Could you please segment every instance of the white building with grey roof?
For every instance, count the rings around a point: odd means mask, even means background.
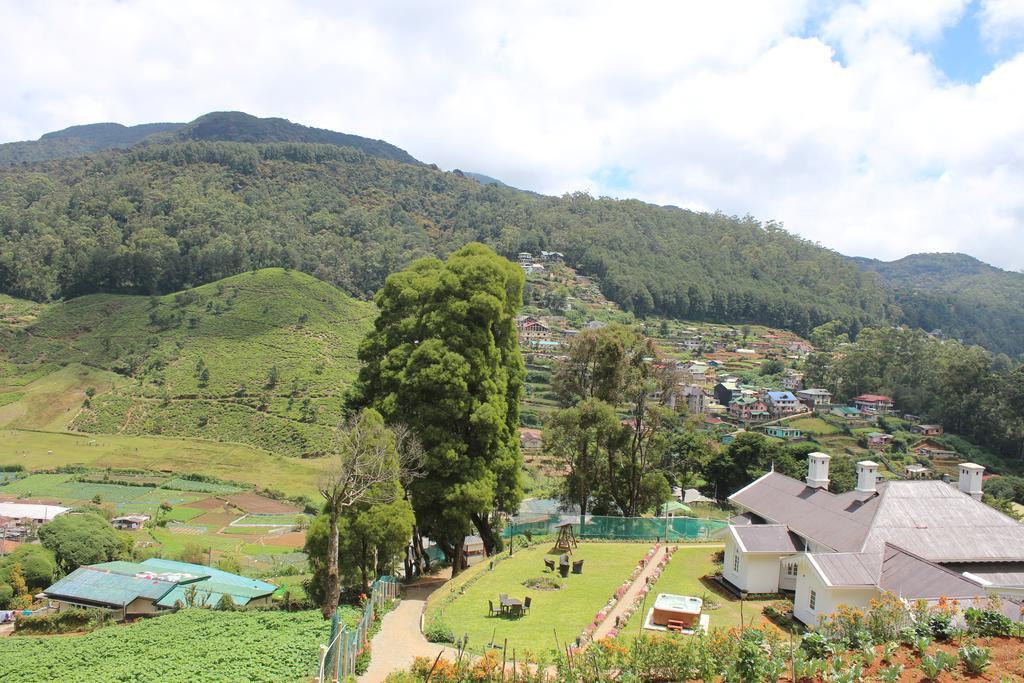
[[[794,615],[806,624],[816,624],[818,615],[832,612],[840,604],[863,608],[886,591],[905,599],[935,601],[942,597],[970,600],[995,593],[1010,597],[1024,593],[1024,525],[980,502],[984,467],[970,463],[962,463],[957,484],[931,480],[878,480],[878,464],[867,460],[857,464],[857,489],[839,494],[829,492],[829,455],[815,452],[808,456],[808,474],[805,482],[771,471],[728,498],[742,512],[733,518],[727,532],[723,578],[744,593],[771,593],[786,590],[794,592]]]

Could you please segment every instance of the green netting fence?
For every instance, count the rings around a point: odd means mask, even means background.
[[[357,661],[369,642],[371,629],[377,611],[384,606],[386,600],[398,598],[401,587],[397,579],[390,576],[383,576],[375,581],[360,620],[355,626],[338,628],[337,615],[332,625],[332,634],[327,644],[320,646],[319,668],[317,679],[318,683],[343,680],[355,675]]]
[[[578,520],[573,525],[573,531],[579,539],[630,540],[653,540],[691,542],[711,539],[715,532],[728,526],[727,522],[722,520],[688,517],[649,518],[635,517],[588,516],[581,524]],[[503,534],[506,539],[514,535],[534,535],[555,534],[560,526],[568,520],[564,515],[551,514],[524,516],[513,519],[505,528]]]

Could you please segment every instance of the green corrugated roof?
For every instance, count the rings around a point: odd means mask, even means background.
[[[237,605],[246,605],[251,599],[271,594],[277,588],[268,583],[269,589],[230,585],[215,581],[203,581],[198,583],[179,585],[158,601],[158,605],[164,607],[173,607],[179,600],[183,605],[187,604],[186,596],[191,587],[195,585],[195,606],[215,606],[224,594],[229,594]]]
[[[55,598],[64,598],[121,607],[140,597],[158,600],[172,590],[177,584],[157,579],[146,579],[114,572],[96,567],[81,567],[46,589],[46,595]]]

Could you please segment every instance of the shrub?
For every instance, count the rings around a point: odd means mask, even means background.
[[[829,640],[822,634],[817,632],[813,632],[806,635],[802,640],[801,647],[807,654],[811,658],[821,659],[827,656]]]
[[[106,625],[112,622],[110,611],[99,609],[90,609],[70,608],[63,611],[36,616],[18,618],[15,622],[15,631],[21,634],[34,634],[47,635],[68,633],[82,631],[91,631]]]
[[[928,619],[928,629],[932,637],[941,642],[946,642],[952,639],[956,635],[957,630],[953,623],[952,615],[947,612],[938,612],[930,615]]]
[[[451,643],[455,641],[455,635],[451,626],[441,618],[434,618],[424,627],[424,635],[429,643]]]
[[[983,674],[989,666],[991,659],[990,649],[977,646],[973,644],[969,644],[962,646],[959,650],[959,656],[966,672],[970,675],[974,676]]]
[[[984,637],[1003,636],[1010,636],[1014,624],[1010,618],[997,611],[990,609],[982,610],[974,608],[970,608],[965,611],[965,615],[968,631],[971,635]]]

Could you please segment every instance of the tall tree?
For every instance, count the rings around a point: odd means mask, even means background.
[[[410,484],[418,525],[438,543],[452,562],[455,574],[464,567],[463,540],[475,526],[489,553],[499,549],[500,540],[492,526],[492,515],[499,511],[514,512],[522,496],[520,476],[521,458],[517,428],[525,371],[518,345],[515,317],[522,303],[523,270],[481,244],[471,244],[452,254],[446,262],[425,258],[388,277],[375,299],[380,311],[373,330],[360,346],[359,357],[364,363],[354,395],[354,405],[372,405],[389,420],[406,422],[424,444],[424,477]]]
[[[341,588],[339,561],[340,520],[345,511],[357,505],[385,505],[402,498],[402,471],[414,465],[403,461],[396,445],[394,435],[385,425],[382,417],[374,410],[366,409],[336,429],[332,439],[329,465],[320,478],[318,489],[325,502],[325,511],[328,526],[325,565],[325,598],[323,613],[325,618],[332,617],[339,603]]]
[[[617,450],[623,446],[628,435],[619,420],[612,405],[593,398],[588,398],[575,406],[558,411],[549,418],[544,428],[544,447],[546,451],[556,456],[568,472],[562,483],[562,496],[564,501],[578,505],[582,516],[586,516],[591,498],[600,492],[604,480],[602,475],[607,469],[609,460]]]

